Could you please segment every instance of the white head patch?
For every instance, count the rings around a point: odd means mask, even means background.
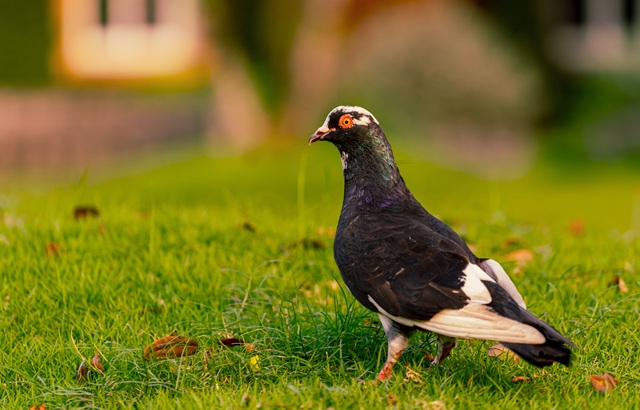
[[[340,106],[333,109],[326,118],[325,125],[328,125],[329,117],[335,112],[340,111],[346,113],[353,113],[360,114],[360,116],[354,116],[353,120],[354,124],[359,125],[363,125],[368,126],[371,122],[371,118],[377,124],[379,124],[376,118],[367,110],[361,107],[357,106]]]

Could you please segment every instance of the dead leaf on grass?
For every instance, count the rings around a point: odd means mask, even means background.
[[[242,229],[252,233],[255,233],[257,229],[256,228],[255,224],[249,221],[244,221],[246,222],[241,223],[239,227]]]
[[[569,228],[569,232],[574,236],[582,236],[584,233],[585,229],[584,222],[583,220],[578,218],[579,219],[575,219],[570,223]]]
[[[306,237],[298,241],[294,242],[281,246],[281,250],[285,253],[285,256],[289,256],[291,250],[296,249],[301,247],[306,250],[311,249],[322,249],[326,248],[326,244],[322,241],[318,239],[310,238]]]
[[[518,356],[500,343],[499,343],[490,347],[487,351],[487,355],[494,357],[498,357],[502,359],[510,359],[514,361],[520,360]]]
[[[104,367],[101,362],[101,357],[99,353],[96,353],[92,359],[91,362],[92,367],[93,367],[97,370],[103,373],[104,371]]]
[[[616,386],[619,381],[617,378],[609,373],[605,372],[604,374],[590,375],[589,377],[593,388],[597,391],[601,393],[605,393],[612,390]]]
[[[335,237],[336,229],[333,227],[325,227],[321,226],[316,229],[316,233],[321,236],[331,237]]]
[[[89,366],[86,360],[83,360],[77,369],[75,378],[77,382],[89,380],[96,372],[104,373],[104,367],[101,362],[101,358],[99,353],[96,353],[91,360]]]
[[[513,384],[514,383],[525,382],[529,382],[532,380],[527,376],[514,376],[512,379]]]
[[[532,260],[533,260],[533,254],[530,250],[526,249],[520,249],[511,252],[505,255],[505,260],[512,262],[516,262],[517,265],[521,267],[524,266]]]
[[[51,257],[61,252],[62,248],[62,246],[57,243],[53,242],[48,242],[45,247],[46,256]]]
[[[627,293],[629,290],[625,282],[621,276],[622,275],[616,275],[612,280],[610,283],[612,285],[616,285],[618,289],[621,293]]]
[[[78,366],[75,377],[76,381],[81,381],[86,380],[88,379],[89,365],[88,367],[85,360],[83,360],[79,366]]]
[[[73,213],[74,219],[78,220],[81,219],[94,218],[99,216],[99,212],[96,206],[89,205],[79,206],[75,207]]]
[[[195,354],[198,350],[198,344],[196,340],[187,337],[183,335],[174,336],[173,334],[156,340],[151,344],[145,347],[144,352],[144,356],[146,360],[150,360],[152,358],[159,358],[174,357],[189,356]]]
[[[43,403],[39,404],[41,405],[35,405],[30,407],[29,410],[46,410],[47,408],[45,404]]]
[[[406,372],[404,381],[407,382],[412,381],[419,384],[422,384],[422,380],[420,374],[417,372],[413,370],[408,367],[406,367]]]
[[[232,337],[228,337],[220,340],[219,343],[223,345],[231,348],[232,347],[241,346],[245,348],[248,352],[253,352],[255,349],[255,345],[251,343],[248,343],[241,339]]]

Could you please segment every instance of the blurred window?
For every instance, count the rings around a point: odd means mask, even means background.
[[[126,78],[131,79],[177,75],[188,70],[200,62],[204,36],[200,19],[202,15],[200,0],[61,0],[60,13],[60,46],[64,66],[70,75],[83,78],[112,79]]]

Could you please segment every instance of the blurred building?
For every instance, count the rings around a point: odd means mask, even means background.
[[[564,68],[577,71],[600,70],[630,71],[640,69],[640,10],[640,0],[573,0],[560,2],[554,1],[547,1],[545,13],[548,19],[549,28],[545,34],[545,41],[551,59]]]
[[[82,168],[92,164],[106,163],[118,157],[133,157],[159,145],[199,137],[207,120],[201,89],[211,80],[203,9],[200,0],[60,0],[34,2],[33,7],[20,6],[16,1],[4,14],[4,31],[0,49],[10,41],[21,45],[2,57],[4,64],[16,64],[16,70],[0,70],[0,83],[6,84],[0,95],[0,169],[27,170],[66,167]],[[40,68],[31,75],[23,75],[18,71],[35,65]],[[26,27],[40,28],[35,35],[23,36]]]

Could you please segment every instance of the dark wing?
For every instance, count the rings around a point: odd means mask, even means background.
[[[364,214],[358,216],[338,230],[334,247],[336,262],[347,285],[356,298],[369,309],[378,311],[370,300],[370,296],[389,314],[415,320],[428,320],[443,309],[459,309],[466,305],[468,298],[460,289],[464,284],[463,270],[469,263],[468,255],[459,244],[435,231],[413,215],[409,217],[404,214],[386,214],[382,219],[379,213]]]

